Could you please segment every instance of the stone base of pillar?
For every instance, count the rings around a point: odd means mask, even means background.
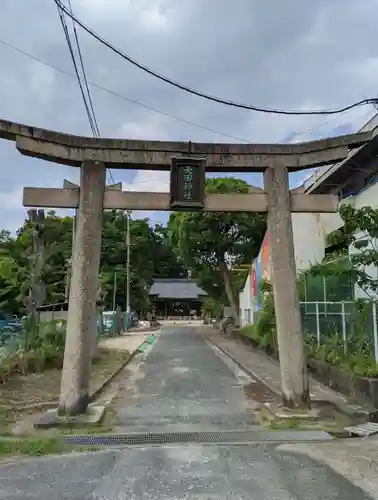
[[[92,406],[74,416],[67,415],[65,414],[61,415],[58,409],[47,410],[41,417],[34,422],[34,427],[46,429],[51,428],[71,428],[75,426],[79,427],[88,426],[98,426],[102,421],[104,417],[106,408],[100,405]]]

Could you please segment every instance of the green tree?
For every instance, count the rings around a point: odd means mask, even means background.
[[[116,304],[126,308],[126,284],[127,272],[126,268],[127,256],[127,247],[126,243],[127,233],[127,224],[126,215],[120,211],[110,211],[104,213],[101,262],[101,267],[105,306],[108,310],[112,306],[114,283],[116,284]],[[148,304],[148,285],[152,282],[153,272],[153,262],[150,257],[154,241],[152,228],[148,225],[148,219],[130,221],[130,240],[131,244],[130,253],[130,296],[132,309],[143,310]],[[114,276],[116,272],[116,283]]]
[[[16,262],[10,257],[3,254],[0,258],[0,310],[9,313],[15,314],[19,308],[19,304],[18,302],[20,290],[20,280],[22,273]]]
[[[185,269],[170,244],[166,228],[159,225],[154,227],[149,225],[149,219],[130,220],[130,241],[131,245],[130,260],[130,296],[131,308],[137,311],[145,311],[149,306],[148,291],[155,277],[178,277],[185,276]],[[126,306],[126,234],[127,226],[125,214],[119,211],[109,211],[104,214],[101,266],[103,288],[105,292],[105,308],[112,308],[114,285],[114,274],[116,271],[116,303],[124,307]]]
[[[183,260],[175,249],[171,244],[169,236],[169,229],[158,224],[154,226],[153,234],[154,240],[154,255],[150,255],[153,259],[154,265],[153,274],[155,278],[187,278],[187,271],[184,266]]]
[[[131,264],[130,268],[131,286],[131,307],[137,311],[146,310],[148,306],[148,290],[155,277],[179,277],[187,275],[183,265],[170,243],[166,228],[159,226],[151,226],[148,219],[131,221]],[[32,239],[32,226],[26,219],[14,237],[7,231],[0,231],[0,308],[3,312],[16,313],[25,312],[25,299],[28,294],[31,273]],[[100,278],[105,297],[105,308],[112,308],[114,285],[114,277],[116,273],[116,303],[124,309],[126,298],[126,231],[127,225],[125,215],[122,211],[105,211],[104,214],[100,271]],[[65,301],[66,278],[72,251],[72,233],[74,225],[72,217],[59,217],[52,211],[46,214],[44,235],[46,244],[46,258],[43,274],[43,279],[46,286],[46,295],[45,304]]]
[[[368,206],[357,209],[348,204],[344,204],[340,208],[339,212],[344,224],[343,227],[331,233],[328,238],[328,244],[337,249],[327,256],[321,264],[312,267],[310,271],[312,275],[320,275],[330,277],[336,277],[340,280],[348,279],[355,284],[369,296],[377,293],[378,289],[378,281],[371,271],[378,268],[378,210]]]
[[[193,275],[210,296],[220,302],[225,299],[232,308],[235,318],[239,316],[238,295],[242,286],[244,276],[234,272],[232,268],[245,264],[249,265],[258,254],[266,228],[266,218],[264,214],[252,213],[224,213],[195,211],[197,212],[178,212],[171,214],[168,224],[172,245],[176,247],[186,266],[193,271]],[[206,180],[206,193],[248,193],[249,187],[244,180],[228,178],[210,178]]]

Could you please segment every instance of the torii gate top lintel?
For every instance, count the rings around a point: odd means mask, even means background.
[[[151,141],[107,138],[101,139],[67,134],[8,121],[0,119],[0,138],[15,141],[17,149],[23,154],[62,164],[78,167],[86,160],[103,162],[107,166],[112,168],[127,169],[170,170],[172,157],[190,155],[208,158],[206,170],[216,172],[230,172],[263,171],[268,167],[274,166],[278,162],[290,171],[295,171],[334,163],[346,158],[350,150],[361,146],[374,139],[378,134],[378,127],[371,131],[362,132],[295,144],[202,143],[166,141]]]

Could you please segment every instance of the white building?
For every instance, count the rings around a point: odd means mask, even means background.
[[[344,160],[336,164],[319,168],[304,184],[305,194],[337,194],[341,202],[346,201],[356,208],[367,206],[378,208],[378,137],[365,145],[355,150]],[[300,213],[293,213],[292,218],[295,259],[297,272],[308,269],[311,265],[321,262],[325,256],[326,250],[326,239],[328,234],[342,226],[343,222],[338,214]],[[244,288],[239,297],[240,303],[241,320],[243,325],[253,322],[252,312],[244,312],[254,310],[252,289],[251,285],[252,275],[250,274],[247,279]],[[371,130],[378,126],[378,113],[360,130],[364,131]],[[378,271],[375,267],[368,270],[373,278],[378,278]],[[364,293],[356,288],[355,293],[356,297],[363,297]]]
[[[245,283],[245,285],[242,291],[239,295],[240,322],[242,327],[243,327],[254,322],[253,319],[253,314],[254,310],[252,293],[251,292],[252,288],[251,281],[251,273],[249,273]]]
[[[309,194],[337,194],[341,202],[347,202],[357,209],[367,206],[378,209],[378,137],[351,153],[347,159],[337,164],[320,168],[305,184],[305,192]],[[338,214],[320,214],[319,232],[323,232],[323,238],[319,238],[316,247],[307,249],[313,257],[316,253],[324,258],[326,247],[326,236],[344,224]],[[360,130],[361,131],[368,131],[378,127],[378,113]],[[297,226],[296,230],[306,235],[306,239],[310,240],[311,236],[302,220]],[[375,267],[367,270],[374,280],[378,278],[378,271]],[[366,295],[357,287],[354,296],[362,298]],[[354,249],[350,248],[348,252],[353,253]],[[308,214],[297,214],[301,217]]]

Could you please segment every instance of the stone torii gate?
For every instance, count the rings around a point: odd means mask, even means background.
[[[246,194],[209,194],[205,196],[204,210],[220,212],[267,212],[269,241],[271,246],[273,287],[281,372],[281,381],[284,405],[293,408],[309,408],[309,390],[296,280],[291,212],[335,212],[338,207],[337,197],[330,195],[305,195],[299,190],[289,191],[288,173],[338,162],[346,158],[351,149],[357,148],[374,139],[376,130],[293,145],[255,144],[218,144],[90,138],[70,135],[0,120],[0,138],[15,141],[18,150],[25,155],[79,168],[81,172],[80,189],[75,186],[58,189],[24,187],[23,203],[25,207],[77,208],[76,235],[73,256],[66,343],[59,408],[60,412],[67,415],[83,413],[87,409],[91,360],[90,347],[94,334],[94,320],[99,270],[103,209],[142,210],[169,211],[171,206],[169,193],[124,192],[106,188],[106,168],[119,169],[137,169],[169,171],[173,159],[183,157],[206,159],[206,170],[210,172],[264,172],[264,190]]]

